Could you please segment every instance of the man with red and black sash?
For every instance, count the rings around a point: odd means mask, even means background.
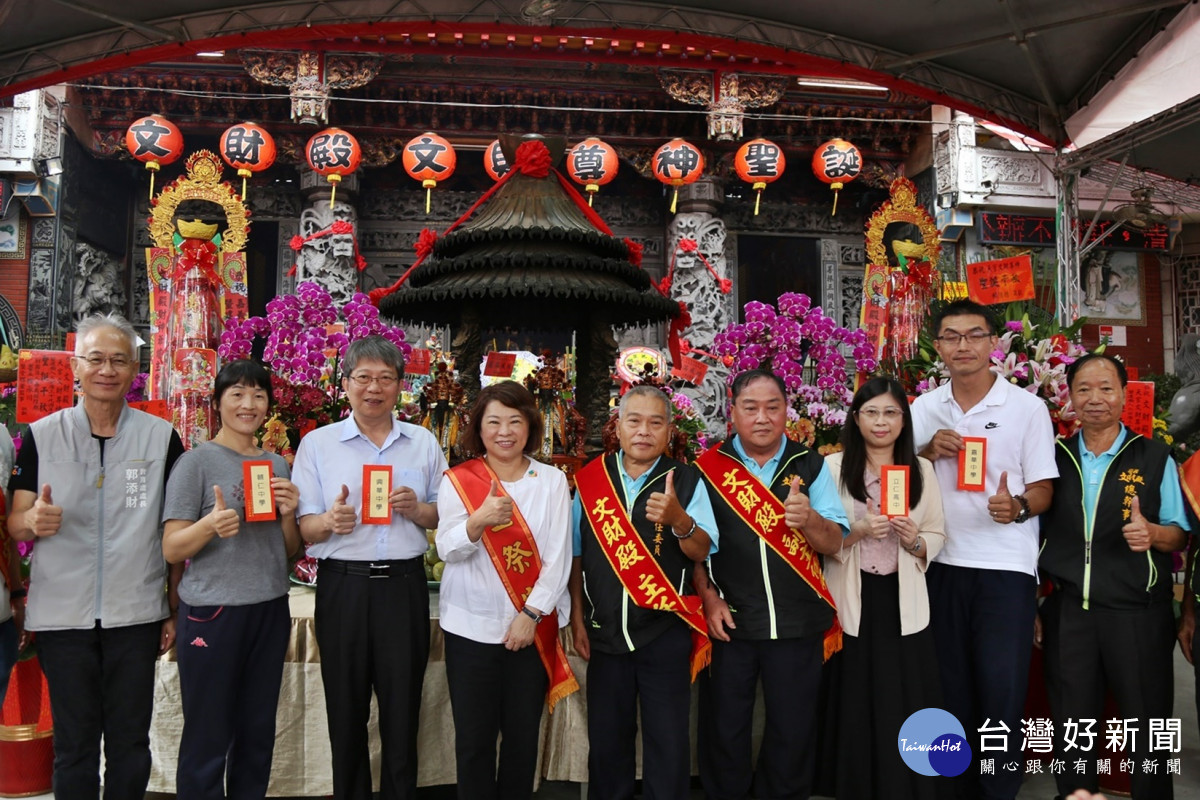
[[[1173,796],[1167,759],[1178,756],[1156,745],[1151,721],[1172,718],[1174,625],[1171,552],[1183,548],[1189,528],[1177,468],[1167,446],[1129,431],[1120,421],[1125,402],[1125,365],[1111,356],[1093,353],[1074,362],[1066,371],[1071,399],[1082,425],[1080,433],[1057,443],[1058,478],[1051,507],[1043,520],[1044,542],[1039,561],[1040,572],[1055,585],[1040,610],[1047,683],[1059,759],[1084,759],[1084,774],[1069,768],[1056,776],[1058,790],[1063,797],[1078,789],[1097,790],[1096,755],[1082,750],[1099,751],[1109,736],[1104,707],[1105,689],[1111,692],[1131,733],[1120,757],[1133,759],[1132,798],[1166,800]]]
[[[696,469],[665,456],[672,416],[670,398],[652,386],[635,386],[621,398],[618,431],[621,449],[616,453],[593,460],[576,474],[577,494],[572,508],[575,556],[569,586],[572,600],[571,625],[576,650],[588,662],[587,681],[589,752],[589,797],[593,800],[633,800],[635,788],[635,744],[640,703],[643,755],[643,797],[647,800],[678,800],[687,796],[690,772],[689,713],[691,679],[708,663],[709,644],[700,602],[691,585],[695,564],[717,549],[717,532],[709,500]]]
[[[770,371],[752,370],[739,375],[733,382],[731,420],[736,436],[698,458],[721,534],[721,550],[709,557],[707,575],[699,564],[696,577],[713,643],[712,667],[700,691],[700,766],[706,796],[712,800],[741,800],[750,796],[797,800],[811,796],[814,769],[817,698],[823,660],[841,647],[834,605],[821,569],[820,555],[837,552],[849,526],[832,476],[818,453],[785,437],[787,406],[784,383]],[[757,767],[751,761],[751,722],[759,678],[762,682],[767,721]]]

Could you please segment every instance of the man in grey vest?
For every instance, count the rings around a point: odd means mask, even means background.
[[[139,798],[144,796],[150,773],[149,729],[153,702],[155,659],[174,642],[175,587],[183,568],[172,568],[170,583],[161,545],[161,510],[166,477],[184,445],[168,422],[128,407],[125,398],[137,371],[136,334],[123,317],[98,314],[79,323],[72,365],[82,397],[75,407],[58,411],[30,425],[12,475],[13,507],[8,529],[16,541],[35,540],[25,627],[36,634],[41,662],[49,688],[54,729],[54,793],[61,800],[98,797],[100,784],[99,761],[101,738],[105,747],[104,798]]]

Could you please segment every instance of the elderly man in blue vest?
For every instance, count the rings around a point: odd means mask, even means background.
[[[82,396],[79,404],[34,422],[23,440],[10,484],[14,496],[8,531],[18,541],[35,540],[25,628],[36,634],[41,663],[49,688],[54,729],[54,794],[61,800],[98,797],[100,787],[99,762],[101,738],[105,754],[104,797],[113,799],[143,797],[150,774],[149,730],[153,703],[155,659],[174,643],[176,588],[183,566],[168,570],[161,547],[161,511],[166,478],[184,446],[169,422],[129,407],[124,399],[137,371],[137,336],[128,322],[116,315],[97,315],[79,323],[72,365]]]
[[[1188,525],[1177,468],[1167,445],[1132,432],[1120,421],[1125,402],[1126,369],[1119,360],[1104,354],[1088,354],[1069,366],[1067,376],[1072,404],[1083,426],[1078,434],[1057,443],[1058,479],[1051,508],[1044,514],[1044,542],[1038,565],[1055,587],[1040,609],[1048,691],[1054,721],[1058,756],[1068,761],[1083,759],[1084,773],[1069,768],[1055,777],[1062,796],[1078,789],[1097,790],[1096,760],[1109,734],[1103,705],[1106,689],[1115,698],[1124,730],[1133,730],[1120,757],[1133,759],[1132,796],[1136,799],[1170,800],[1174,793],[1166,759],[1178,756],[1155,743],[1155,719],[1161,736],[1169,734],[1164,722],[1173,715],[1173,653],[1175,637],[1171,553],[1184,547]]]

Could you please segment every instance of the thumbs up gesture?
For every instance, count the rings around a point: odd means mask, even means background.
[[[816,515],[812,508],[808,495],[800,490],[800,479],[798,476],[793,478],[789,488],[789,493],[784,502],[785,514],[785,521],[789,528],[802,530],[812,522]]]
[[[219,486],[213,485],[213,491],[215,499],[214,507],[207,517],[214,533],[221,538],[228,538],[236,535],[239,529],[240,519],[237,511],[226,507],[222,491]]]
[[[352,532],[357,522],[357,513],[353,507],[348,504],[349,490],[347,486],[343,484],[340,491],[329,510],[325,513],[329,516],[328,524],[333,533],[339,535],[345,535]]]
[[[1012,522],[1019,512],[1019,508],[1014,509],[1014,501],[1007,484],[1007,471],[1001,473],[996,494],[988,497],[988,511],[994,522],[1005,524]]]
[[[497,480],[492,479],[488,496],[475,513],[479,522],[483,528],[491,527],[496,528],[502,528],[512,523],[513,505],[512,499],[503,493]]]
[[[1149,521],[1141,514],[1139,498],[1135,495],[1132,499],[1129,521],[1122,527],[1123,535],[1131,551],[1140,553],[1149,550],[1153,543],[1153,537]]]
[[[666,473],[663,491],[651,493],[648,499],[646,509],[646,518],[651,522],[658,524],[669,525],[679,535],[685,535],[691,526],[691,520],[680,504],[673,485],[673,471]]]
[[[53,504],[50,484],[43,484],[42,488],[29,513],[28,524],[34,530],[36,537],[46,537],[55,535],[59,530],[62,520],[62,508]]]

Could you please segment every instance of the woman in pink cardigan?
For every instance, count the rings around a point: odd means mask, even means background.
[[[826,458],[852,526],[839,553],[825,559],[825,573],[844,631],[844,647],[836,663],[837,709],[837,797],[841,800],[884,797],[894,800],[937,797],[945,779],[920,776],[905,765],[897,749],[897,736],[907,716],[920,709],[939,706],[941,698],[934,642],[929,627],[929,606],[924,574],[928,564],[941,549],[945,539],[941,493],[930,462],[915,454],[909,405],[903,387],[893,379],[878,377],[866,382],[854,396],[842,435],[844,450]],[[900,464],[909,468],[909,514],[889,517],[880,514],[881,467]]]

